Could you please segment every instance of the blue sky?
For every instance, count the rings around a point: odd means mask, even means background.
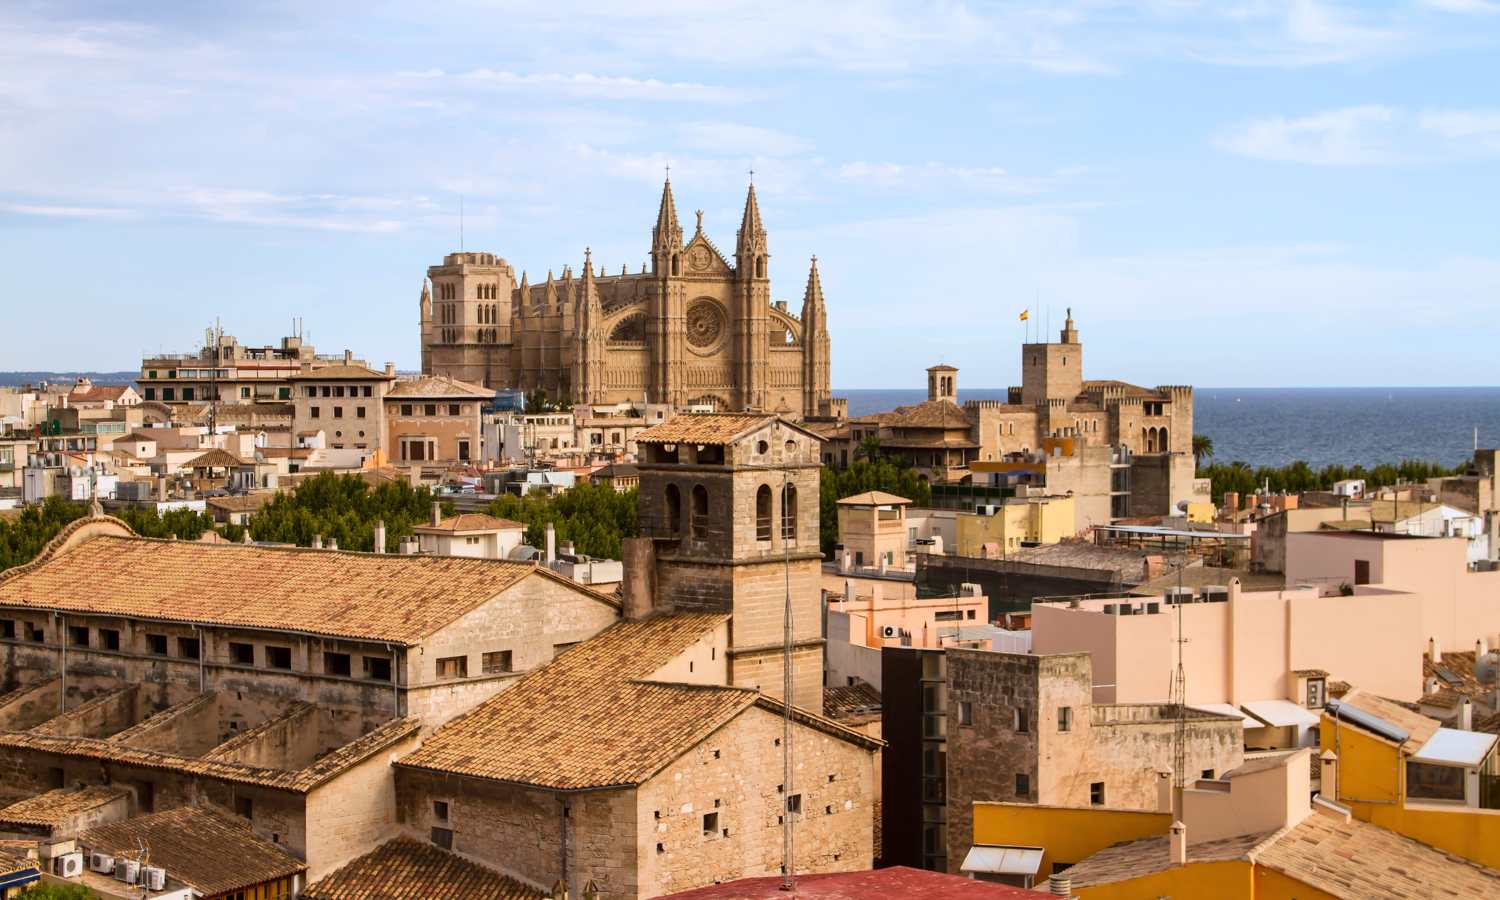
[[[1087,374],[1150,383],[1251,386],[1491,384],[1500,323],[1500,0],[1410,0],[1391,4],[1256,0],[969,4],[826,2],[511,3],[87,3],[11,1],[0,6],[0,295],[10,339],[0,342],[0,369],[135,368],[143,351],[192,349],[215,316],[243,342],[274,342],[299,315],[318,349],[417,366],[417,297],[425,268],[457,245],[459,195],[466,199],[465,245],[498,253],[536,279],[592,254],[597,265],[641,267],[667,162],[686,229],[696,208],[719,246],[732,246],[751,167],[770,237],[774,297],[800,305],[810,255],[817,254],[834,338],[834,387],[921,387],[925,367],[941,360],[961,367],[961,385],[995,388],[1018,382],[1019,310],[1056,329],[1071,305],[1087,346]]]

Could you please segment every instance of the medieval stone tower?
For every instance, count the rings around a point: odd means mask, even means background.
[[[775,698],[784,696],[784,614],[789,593],[792,607],[792,697],[794,704],[821,713],[823,669],[819,532],[819,438],[785,419],[766,415],[733,414],[727,415],[682,415],[640,433],[640,524],[648,559],[627,553],[626,568],[651,570],[651,584],[644,588],[658,608],[677,611],[718,611],[731,614],[729,674],[733,685],[756,688]]]
[[[815,258],[810,266],[800,316],[772,297],[768,243],[753,183],[748,190],[733,256],[727,258],[705,233],[701,211],[691,237],[684,234],[669,179],[663,187],[646,263],[639,272],[596,270],[589,250],[577,275],[571,265],[535,284],[522,271],[518,285],[511,264],[491,253],[455,252],[430,269],[419,300],[423,371],[500,388],[538,389],[576,403],[663,402],[678,405],[707,402],[720,411],[763,410],[797,417],[830,414],[830,346],[825,305]]]

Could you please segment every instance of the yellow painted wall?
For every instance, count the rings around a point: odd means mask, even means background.
[[[1200,502],[1190,502],[1187,507],[1186,513],[1187,521],[1195,523],[1208,523],[1214,521],[1216,514],[1216,507],[1210,502],[1202,501]]]
[[[1054,861],[1073,864],[1113,844],[1145,837],[1165,835],[1171,823],[1170,814],[1142,811],[1055,807],[1023,804],[975,803],[974,808],[973,844],[1036,846],[1045,848],[1037,878],[1044,879],[1051,874]]]
[[[1254,900],[1343,900],[1338,896],[1318,889],[1278,872],[1262,866],[1255,866],[1254,871]]]
[[[1337,800],[1350,808],[1355,817],[1493,868],[1500,868],[1500,811],[1453,807],[1434,807],[1419,802],[1416,807],[1406,805],[1402,760],[1398,749],[1387,742],[1345,724],[1336,729],[1332,717],[1324,714],[1320,731],[1323,748],[1335,748],[1339,756],[1339,781]]]
[[[1252,864],[1241,860],[1191,864],[1128,880],[1082,888],[1074,886],[1074,894],[1082,900],[1160,900],[1165,897],[1180,900],[1254,900],[1258,897]],[[1328,895],[1298,893],[1297,897],[1321,898]]]
[[[958,515],[956,523],[956,539],[958,556],[980,557],[982,544],[988,543],[999,545],[1007,554],[1021,550],[1021,541],[1034,541],[1044,544],[1055,544],[1076,532],[1074,499],[1070,497],[1051,497],[1030,502],[1005,502],[993,516],[966,513]]]

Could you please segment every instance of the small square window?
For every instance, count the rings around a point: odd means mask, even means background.
[[[1095,782],[1090,784],[1090,804],[1097,806],[1101,806],[1105,804],[1105,786],[1104,782]]]
[[[251,798],[247,797],[235,797],[235,810],[236,814],[248,820],[252,819],[253,803]]]
[[[13,639],[16,637],[16,624],[14,620],[5,619],[0,621],[0,638]]]
[[[366,385],[362,387],[361,392],[361,396],[366,397],[372,397],[372,389],[370,385]]]
[[[429,417],[437,416],[437,404],[424,404],[423,415]]]
[[[958,724],[962,726],[973,726],[972,701],[959,701],[958,706]]]
[[[793,816],[794,820],[800,818],[802,809],[802,798],[800,794],[793,794],[787,797],[786,804],[787,813]]]
[[[433,800],[433,815],[436,820],[443,822],[449,821],[449,804],[447,801]]]
[[[704,814],[702,828],[704,837],[717,837],[719,830],[719,814],[716,812]]]
[[[120,646],[120,632],[116,629],[101,629],[98,631],[100,648],[115,651],[119,650]]]
[[[391,661],[383,657],[363,656],[362,661],[362,668],[365,679],[389,682],[392,676]]]
[[[1202,770],[1201,777],[1205,780],[1214,780],[1215,776],[1215,770],[1211,768]]]
[[[400,404],[400,415],[406,417],[412,416],[413,412],[413,404]]]
[[[255,660],[254,645],[246,643],[230,642],[228,648],[231,662],[241,665],[253,665]]]
[[[359,406],[355,408],[356,410],[356,417],[361,419],[366,418],[366,408],[363,406]]]
[[[1016,707],[1014,711],[1013,730],[1019,733],[1025,733],[1029,732],[1029,710],[1025,707]]]
[[[512,672],[512,650],[487,652],[483,654],[482,665],[484,674],[490,674]]]
[[[291,648],[267,645],[265,651],[267,667],[271,668],[288,670],[292,668],[292,659]]]
[[[318,406],[310,407],[310,418],[316,419],[320,417],[320,410]]]
[[[88,627],[84,626],[70,626],[68,630],[69,634],[69,642],[71,646],[88,648],[90,642],[90,631]]]
[[[178,652],[178,656],[185,659],[199,659],[201,650],[198,638],[179,637],[177,640]]]
[[[456,417],[460,415],[460,408],[458,404],[448,404],[448,415]]]
[[[166,656],[168,652],[168,639],[166,635],[148,633],[146,636],[147,650],[149,654],[153,655]]]
[[[467,677],[467,656],[457,656],[438,659],[436,663],[436,677],[440,679]]]
[[[343,417],[343,408],[340,406],[334,406],[332,409],[334,419],[341,418]]]
[[[346,677],[351,674],[351,656],[346,653],[324,652],[324,669],[326,674]]]
[[[453,842],[453,831],[448,828],[433,826],[430,831],[431,837],[431,842],[435,845],[445,850],[451,850]]]
[[[1073,717],[1071,707],[1059,707],[1058,711],[1057,726],[1059,732],[1071,732]]]

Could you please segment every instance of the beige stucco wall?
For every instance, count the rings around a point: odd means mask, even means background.
[[[314,881],[370,849],[394,833],[397,828],[395,785],[392,763],[416,748],[420,740],[416,734],[367,758],[309,793],[306,802],[308,826],[306,860],[309,867],[307,881]]]

